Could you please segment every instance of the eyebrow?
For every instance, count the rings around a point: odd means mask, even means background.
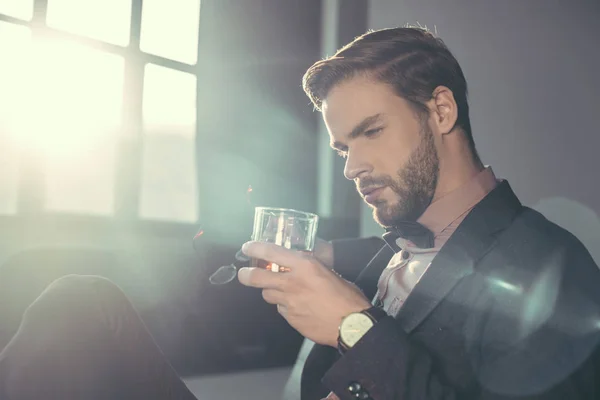
[[[381,119],[382,115],[380,113],[365,118],[352,129],[351,132],[347,135],[348,139],[354,139],[358,137],[363,134],[366,130]],[[330,145],[333,149],[342,150],[346,148],[344,144],[338,141],[331,143]]]

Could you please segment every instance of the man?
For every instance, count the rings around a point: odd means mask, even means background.
[[[239,280],[245,285],[261,288],[266,301],[276,305],[283,317],[304,336],[317,343],[306,362],[302,378],[302,399],[502,399],[600,399],[598,343],[600,336],[600,272],[578,239],[519,203],[506,181],[497,180],[490,167],[484,167],[476,153],[469,123],[465,79],[457,62],[441,41],[422,29],[400,28],[367,33],[329,59],[316,63],[305,75],[304,88],[325,119],[334,148],[346,159],[345,175],[356,182],[357,188],[373,209],[375,219],[387,229],[384,246],[376,240],[358,240],[335,243],[332,254],[312,256],[264,243],[245,243],[242,251],[248,256],[269,260],[291,268],[286,274],[248,268],[240,269]],[[193,398],[163,358],[123,294],[113,285],[99,278],[69,277],[57,281],[28,309],[19,332],[0,356],[0,381],[6,399],[34,398],[44,391],[66,398]],[[357,275],[357,263],[375,255],[367,267]]]
[[[356,399],[600,399],[600,359],[597,348],[600,337],[600,272],[585,248],[577,239],[536,212],[521,205],[506,181],[496,179],[491,168],[483,166],[475,149],[469,118],[466,81],[459,65],[442,41],[422,29],[399,28],[377,31],[361,36],[329,58],[313,65],[304,76],[304,89],[324,118],[333,148],[346,158],[345,174],[373,209],[374,218],[387,229],[386,245],[355,281],[356,286],[340,278],[312,257],[266,243],[247,243],[242,250],[248,255],[290,267],[288,274],[272,274],[265,270],[243,269],[238,275],[242,284],[262,288],[265,301],[276,304],[283,317],[304,336],[318,343],[307,358],[302,377],[302,399]],[[346,256],[354,256],[359,250],[347,248]]]

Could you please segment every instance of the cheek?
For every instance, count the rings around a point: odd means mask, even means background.
[[[402,169],[411,154],[404,145],[394,141],[384,141],[378,144],[377,148],[374,152],[374,168],[376,176],[386,175],[394,180],[398,180],[398,171]]]

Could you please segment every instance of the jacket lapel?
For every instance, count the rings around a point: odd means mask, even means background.
[[[456,284],[464,277],[470,274],[477,259],[493,246],[493,239],[490,235],[480,236],[463,235],[464,240],[449,240],[436,256],[426,271],[405,301],[396,317],[405,331],[409,333],[417,327],[436,307],[449,293]],[[467,242],[473,250],[473,243],[479,245],[475,255],[463,246]],[[451,238],[459,238],[457,230]]]
[[[417,327],[436,307],[462,278],[472,273],[475,265],[495,244],[497,233],[509,226],[522,208],[521,204],[506,181],[502,181],[499,185],[474,207],[440,251],[436,256],[427,270],[404,303],[397,316],[399,323],[408,334]]]

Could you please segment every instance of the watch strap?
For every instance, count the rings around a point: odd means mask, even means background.
[[[362,313],[367,315],[368,316],[376,323],[388,315],[381,307],[377,306],[373,306],[368,309],[362,311]]]

